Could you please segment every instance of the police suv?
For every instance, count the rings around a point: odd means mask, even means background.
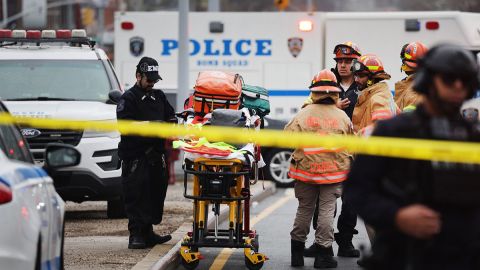
[[[33,159],[25,142],[16,126],[0,124],[0,214],[1,218],[0,227],[0,269],[63,269],[64,217],[64,202],[54,189],[53,182],[44,169],[34,165]],[[44,167],[50,174],[61,167],[77,165],[80,160],[80,153],[71,146],[66,145],[50,144],[46,150],[46,159]],[[8,113],[6,108],[0,100],[0,114]]]
[[[13,115],[21,117],[50,118],[96,121],[116,121],[115,105],[109,103],[109,91],[119,90],[120,86],[112,65],[104,51],[95,47],[95,42],[88,38],[84,30],[28,30],[0,30],[0,79],[2,83],[0,90],[0,97]],[[74,146],[82,155],[80,164],[60,170],[53,175],[55,187],[64,200],[79,202],[90,200],[108,200],[108,216],[113,217],[122,215],[123,207],[121,196],[121,167],[117,153],[117,149],[120,137],[118,132],[98,132],[90,130],[76,131],[60,129],[51,130],[25,127],[21,130],[28,142],[36,162],[40,163],[44,161],[44,151],[47,143],[60,142]]]

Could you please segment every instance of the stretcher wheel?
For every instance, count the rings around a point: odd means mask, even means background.
[[[188,263],[182,256],[181,261],[181,263],[184,268],[190,270],[192,270],[198,267],[199,263],[199,260],[195,260],[195,261]]]
[[[258,239],[254,239],[256,240],[252,240],[252,247],[253,251],[258,252],[258,251],[260,248],[260,244],[258,243]]]
[[[253,264],[246,256],[245,258],[245,263],[246,267],[250,270],[258,270],[262,268],[264,263],[265,262],[260,262],[256,264]]]
[[[260,235],[256,234],[254,240],[253,238],[251,244],[252,246],[254,251],[257,252],[259,251],[259,236]]]

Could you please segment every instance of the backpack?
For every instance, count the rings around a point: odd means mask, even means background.
[[[257,86],[248,85],[244,84],[242,88],[242,106],[255,111],[256,114],[261,117],[264,117],[269,114],[270,110],[270,106],[268,92],[265,88]]]
[[[240,103],[240,98],[242,91],[242,77],[238,74],[229,73],[221,71],[201,71],[198,75],[194,89],[195,89],[193,96],[194,97],[193,104],[194,111],[197,113],[205,114],[209,113],[218,108],[229,109],[239,109]]]

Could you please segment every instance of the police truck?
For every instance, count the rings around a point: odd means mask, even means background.
[[[309,92],[308,87],[314,74],[322,69],[334,67],[333,50],[336,44],[351,41],[359,45],[362,53],[374,53],[380,57],[388,73],[392,75],[389,85],[393,93],[394,83],[406,76],[400,72],[400,52],[403,45],[412,41],[420,41],[429,46],[442,42],[453,42],[461,45],[474,52],[480,52],[480,13],[471,13],[455,11],[435,12],[318,12],[314,13],[300,12],[189,12],[189,74],[178,74],[177,60],[178,54],[178,12],[155,11],[155,12],[119,12],[115,14],[115,46],[114,63],[122,85],[127,88],[134,84],[135,67],[141,57],[148,56],[158,60],[163,81],[158,82],[157,87],[165,89],[167,93],[176,94],[178,76],[187,81],[193,87],[198,72],[204,70],[222,70],[240,73],[247,84],[263,86],[269,90],[271,109],[270,117],[274,119],[288,120],[297,113]],[[266,156],[275,160],[274,168],[282,168],[275,171],[269,170],[268,175],[288,182],[289,151],[275,149],[274,154]]]

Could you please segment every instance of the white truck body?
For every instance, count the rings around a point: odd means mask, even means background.
[[[271,112],[269,116],[279,119],[289,119],[297,112],[308,93],[308,86],[313,75],[322,69],[334,67],[333,49],[336,44],[351,41],[357,43],[363,53],[375,53],[383,60],[386,71],[392,75],[389,85],[393,92],[395,82],[406,76],[400,72],[401,61],[399,55],[402,45],[412,41],[422,41],[428,46],[441,42],[454,42],[474,51],[480,51],[480,13],[450,12],[389,12],[319,13],[285,12],[190,12],[189,17],[190,59],[189,74],[181,74],[193,88],[198,72],[204,70],[226,70],[240,73],[248,84],[263,86],[270,91]],[[134,83],[135,66],[142,56],[149,56],[158,60],[163,81],[158,82],[157,87],[173,92],[177,89],[178,68],[177,64],[178,48],[178,12],[133,12],[115,13],[115,66],[122,85],[127,88]],[[210,25],[213,21],[223,23],[223,33],[211,33]],[[299,26],[300,21],[310,21],[314,28],[310,31],[300,31]],[[300,38],[302,42],[300,52],[295,56],[292,47],[299,44]],[[412,32],[405,29],[407,24],[414,28]],[[431,22],[430,28],[437,29],[427,29],[427,22]]]

